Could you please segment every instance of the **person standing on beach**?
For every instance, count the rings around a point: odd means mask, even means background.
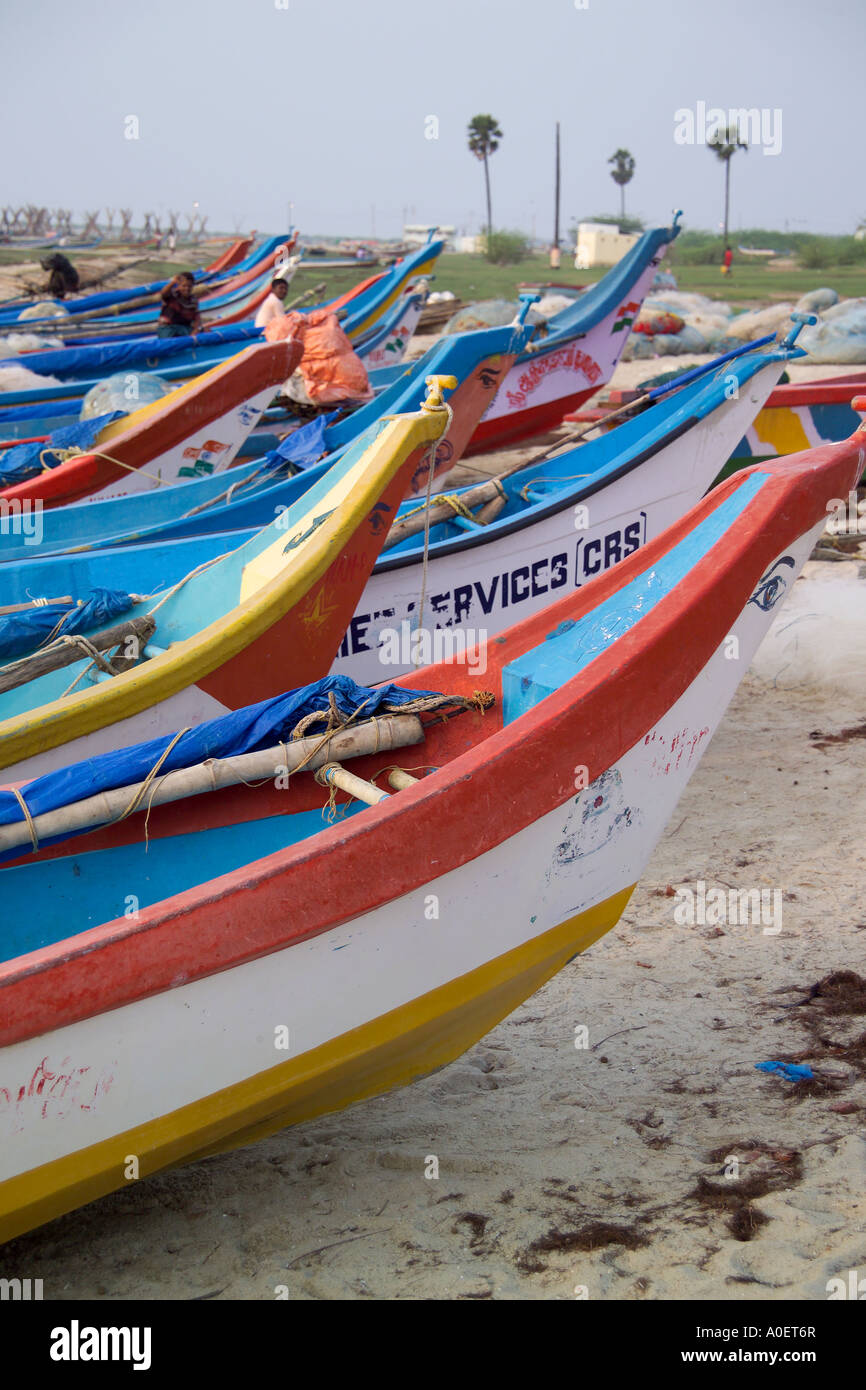
[[[288,292],[288,281],[276,276],[271,283],[270,292],[258,310],[255,319],[255,327],[264,328],[273,320],[285,316],[284,302]]]
[[[164,338],[194,335],[201,329],[201,318],[197,299],[194,294],[194,279],[191,273],[183,272],[170,281],[161,294],[162,306],[157,328],[157,336]]]
[[[41,267],[50,273],[47,290],[50,295],[58,299],[63,299],[67,293],[77,292],[80,286],[80,282],[78,272],[66,256],[60,253],[55,253],[41,260]]]

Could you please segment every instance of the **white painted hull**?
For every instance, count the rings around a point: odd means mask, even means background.
[[[158,455],[142,468],[126,470],[120,478],[81,500],[91,502],[184,483],[225,470],[234,460],[241,446],[273,398],[276,388],[272,385],[217,418],[213,418],[193,430],[178,444]],[[105,451],[110,455],[112,451],[109,444]]]
[[[581,391],[596,391],[609,380],[624,348],[631,326],[656,274],[656,264],[651,264],[644,271],[622,303],[574,342],[545,351],[543,346],[520,359],[512,366],[481,422],[481,432],[489,422],[536,409],[549,403],[565,399]]]
[[[622,478],[613,481],[587,499],[589,525],[577,530],[574,507],[568,502],[560,510],[523,527],[429,560],[422,628],[446,630],[421,649],[422,665],[484,641],[582,584],[661,533],[700,499],[778,379],[781,363],[763,367],[734,398]],[[415,667],[407,628],[416,626],[422,583],[421,556],[396,569],[380,569],[372,574],[331,670],[367,685],[397,679]],[[466,635],[451,647],[447,635],[461,628]],[[400,634],[399,643],[382,637],[391,631]]]
[[[423,306],[420,301],[416,299],[408,305],[400,320],[377,346],[366,353],[362,351],[360,355],[367,371],[402,363],[410,342],[416,330]]]
[[[733,629],[739,640],[739,660],[727,659],[728,642],[719,647],[678,701],[618,762],[584,791],[479,857],[368,914],[289,948],[4,1049],[0,1074],[0,1181],[146,1123],[305,1054],[529,942],[636,883],[774,615],[748,602]],[[786,552],[796,560],[792,583],[823,523]],[[290,1053],[275,1051],[275,1027],[289,1028]],[[431,921],[427,908],[433,894],[438,900],[438,917]],[[484,904],[467,923],[467,904]],[[38,1086],[47,1071],[55,1080]]]

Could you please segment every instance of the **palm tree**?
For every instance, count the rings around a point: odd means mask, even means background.
[[[467,131],[469,151],[484,163],[487,209],[487,230],[489,238],[492,231],[492,220],[488,157],[496,151],[503,136],[497,121],[489,114],[479,114],[471,119]]]
[[[728,244],[730,165],[731,159],[738,149],[748,150],[747,142],[740,137],[739,126],[736,122],[726,128],[717,130],[711,139],[707,142],[708,146],[725,165],[725,200],[723,242],[726,249]]]
[[[607,162],[616,166],[611,172],[611,177],[620,188],[621,210],[621,216],[625,218],[625,185],[633,178],[635,167],[635,161],[628,149],[618,148]]]

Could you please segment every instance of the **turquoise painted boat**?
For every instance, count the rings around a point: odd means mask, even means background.
[[[268,524],[279,506],[288,505],[310,487],[361,433],[382,417],[417,410],[424,399],[427,379],[432,375],[452,376],[460,383],[451,400],[455,420],[439,455],[440,472],[456,461],[501,380],[533,331],[524,322],[445,338],[403,372],[397,381],[377,398],[344,419],[326,425],[324,418],[288,440],[268,473],[259,459],[233,468],[229,476],[204,478],[184,483],[182,491],[171,488],[157,489],[131,497],[60,507],[42,515],[41,555],[76,548],[121,544],[132,539],[155,542],[210,531]],[[6,530],[0,561],[8,562],[34,554],[28,535]],[[315,462],[296,478],[286,478],[292,462],[311,450]],[[532,298],[527,296],[522,312],[524,319]],[[417,484],[426,486],[426,469]]]
[[[263,332],[253,324],[244,323],[206,331],[193,338],[160,339],[154,335],[119,340],[108,340],[1,360],[0,365],[22,365],[38,373],[57,377],[64,386],[76,385],[76,391],[67,395],[38,389],[39,402],[17,405],[28,393],[0,393],[0,443],[43,436],[78,418],[85,392],[111,373],[130,370],[153,373],[168,381],[183,381],[223,362],[250,343],[263,340]],[[399,376],[403,365],[395,349],[399,342],[404,350],[406,345],[399,335],[412,332],[423,304],[423,296],[412,290],[400,297],[380,322],[353,347],[366,366],[373,390],[379,392]],[[287,419],[285,410],[276,410],[263,418],[286,429]],[[394,367],[378,367],[378,363],[387,361],[395,358]]]
[[[503,508],[486,526],[472,515],[477,485],[451,493],[459,505],[446,507],[447,519],[431,524],[427,554],[428,622],[452,634],[476,622],[491,636],[499,627],[544,605],[562,589],[578,587],[641,547],[695,504],[709,487],[721,462],[799,349],[781,346],[771,351],[747,353],[692,382],[636,418],[590,442],[537,461],[502,480]],[[155,535],[139,532],[139,542],[31,560],[20,537],[17,542],[18,561],[0,566],[0,590],[9,604],[66,595],[86,600],[97,589],[127,591],[138,586],[154,592],[253,538],[280,508],[295,504],[308,485],[309,475],[298,475],[245,500],[229,499],[217,507],[186,518],[187,538],[172,538],[168,526]],[[332,669],[373,684],[384,677],[379,654],[381,633],[412,621],[422,587],[423,532],[418,531],[382,553]],[[74,510],[86,522],[94,511],[117,506],[109,502],[45,515],[46,528]],[[397,513],[397,522],[418,511],[418,499],[405,502]],[[411,668],[411,661],[401,661],[393,676]],[[251,529],[227,529],[235,523]]]

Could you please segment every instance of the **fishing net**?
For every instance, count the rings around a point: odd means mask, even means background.
[[[60,318],[69,316],[69,310],[60,303],[53,301],[41,301],[24,309],[18,316],[18,321],[36,320],[46,318]]]
[[[12,333],[0,338],[0,358],[10,357],[24,353],[39,352],[50,350],[63,350],[64,346],[62,339],[54,337],[45,337],[31,333]]]
[[[160,377],[154,374],[130,371],[117,373],[98,383],[85,394],[79,418],[85,420],[112,413],[129,414],[148,404],[155,402],[174,389]]]
[[[866,298],[843,301],[825,310],[816,326],[804,329],[797,343],[806,350],[810,361],[821,363],[857,364],[866,363]]]
[[[453,315],[446,325],[444,332],[449,335],[493,327],[502,327],[513,323],[521,307],[520,301],[511,301],[499,298],[475,303],[463,308]],[[527,323],[538,325],[545,322],[545,317],[532,308],[527,317]]]

